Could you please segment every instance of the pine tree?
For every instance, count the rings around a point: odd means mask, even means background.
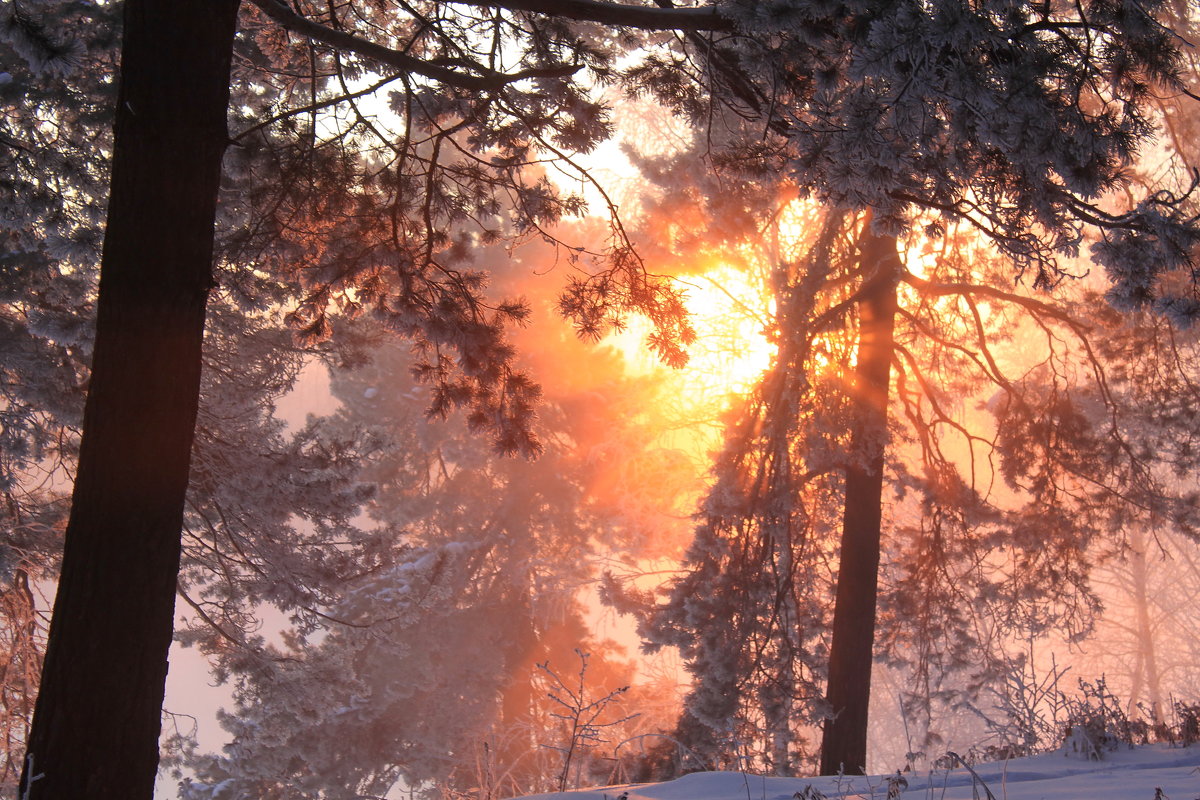
[[[135,2],[124,6],[121,77],[97,329],[70,533],[22,787],[27,796],[113,792],[149,796],[153,780],[160,703],[179,555],[178,540],[197,403],[205,301],[212,286],[213,227],[231,81],[228,68],[239,4],[231,1],[219,11]],[[244,238],[243,269],[278,258],[307,277],[309,292],[294,319],[312,339],[326,333],[328,306],[351,290],[403,333],[419,336],[431,355],[426,373],[439,392],[431,407],[440,414],[460,405],[473,405],[477,425],[494,428],[502,449],[536,449],[526,425],[535,391],[509,368],[502,326],[524,313],[517,304],[490,311],[478,302],[481,277],[447,269],[456,244],[438,239],[445,218],[490,216],[493,193],[510,188],[522,198],[525,224],[535,228],[571,206],[557,199],[547,183],[524,184],[516,174],[532,139],[553,136],[564,146],[584,148],[606,132],[603,115],[566,81],[590,56],[545,36],[519,57],[532,64],[513,76],[479,65],[474,75],[438,65],[437,49],[448,45],[459,63],[454,37],[423,44],[427,61],[346,35],[335,18],[316,23],[266,1],[259,6],[273,21],[253,16],[239,66],[271,69],[292,60],[308,69],[266,71],[285,85],[239,76],[238,110],[263,110],[263,98],[283,100],[266,122],[302,134],[291,147],[256,149],[258,170],[275,161],[303,178],[272,198],[244,194],[239,201],[272,209]],[[345,180],[369,161],[336,153],[319,140],[317,112],[343,101],[351,109],[356,95],[345,86],[360,70],[328,52],[290,46],[278,23],[355,53],[393,72],[380,85],[397,81],[405,86],[406,128],[388,169],[368,174],[391,190],[390,240],[405,245],[365,258],[340,246],[318,248],[304,235],[334,232],[302,229],[319,218],[345,225],[366,198]],[[483,174],[470,153],[443,172],[443,152],[462,148],[438,122],[450,115],[475,124],[478,136],[467,147],[496,158]],[[14,5],[8,38],[32,64],[55,45]],[[292,202],[313,196],[318,175],[347,187],[299,226]],[[573,105],[577,113],[568,121],[537,110],[543,100]],[[490,94],[522,79],[543,80],[538,92]],[[265,255],[258,235],[282,230],[288,244]],[[371,124],[360,114],[331,140],[339,143]],[[104,440],[105,426],[119,419],[118,406],[133,429]],[[384,291],[379,272],[400,265],[396,291]],[[455,18],[464,47],[478,18]],[[103,504],[125,498],[128,518]],[[131,663],[98,655],[111,650],[133,657]],[[160,257],[150,258],[150,238],[166,247]],[[309,113],[309,126],[297,131],[293,116]],[[456,93],[440,93],[425,80],[456,87]],[[139,451],[145,456],[140,468],[123,459]],[[208,183],[187,186],[187,169]],[[92,487],[93,476],[116,482],[104,488]],[[113,601],[85,588],[92,579]],[[125,573],[133,565],[146,571],[133,581]],[[456,347],[458,362],[438,351]],[[190,234],[175,230],[175,223],[194,226]],[[238,140],[264,129],[234,132]],[[68,721],[73,708],[87,718]],[[160,149],[141,147],[142,135]],[[303,101],[290,92],[310,89]]]
[[[948,3],[776,4],[768,12],[749,2],[727,8],[738,32],[724,41],[688,40],[733,113],[708,116],[724,128],[706,135],[711,146],[726,146],[715,160],[758,175],[787,174],[801,190],[840,210],[871,210],[874,236],[904,236],[919,229],[936,239],[961,220],[977,228],[1035,288],[1051,288],[1067,274],[1057,259],[1076,255],[1086,228],[1094,233],[1092,255],[1113,281],[1107,298],[1124,310],[1151,305],[1173,319],[1187,321],[1198,307],[1190,275],[1197,239],[1187,183],[1147,194],[1120,215],[1103,211],[1095,200],[1123,184],[1141,146],[1152,137],[1156,121],[1150,86],[1181,91],[1180,60],[1170,29],[1154,18],[1162,5],[1136,8],[1099,1],[1063,14],[1031,3],[1003,2],[974,5]],[[865,733],[869,672],[861,672],[844,699],[862,714],[832,707],[823,762],[826,772],[840,765],[853,773],[865,767]],[[709,109],[673,70],[684,58],[651,65],[659,97],[700,118]],[[1104,41],[1103,53],[1087,43]]]
[[[0,259],[0,404],[4,408],[0,434],[0,489],[4,501],[0,522],[0,627],[3,631],[3,754],[0,758],[0,787],[15,794],[45,643],[44,603],[37,589],[56,575],[68,503],[60,484],[61,473],[73,464],[82,412],[90,342],[87,320],[94,316],[94,298],[89,297],[99,250],[97,226],[103,215],[95,200],[103,195],[107,164],[98,151],[105,149],[112,129],[98,131],[93,149],[74,139],[70,132],[107,118],[114,89],[100,78],[112,72],[111,38],[97,32],[87,8],[73,5],[62,8],[58,18],[62,40],[54,39],[15,5],[0,11],[0,59],[5,65],[7,81],[0,86],[0,102],[6,112],[0,120],[0,205],[5,246]],[[71,108],[51,114],[66,83],[73,88]],[[78,64],[88,80],[67,81]],[[19,103],[29,114],[11,113]],[[39,124],[39,119],[55,119],[56,125]]]
[[[112,175],[87,405],[59,584],[20,788],[26,797],[151,795],[158,760],[157,741],[179,562],[179,533],[200,380],[199,369],[206,300],[211,285],[212,233],[221,160],[226,141],[225,114],[229,89],[229,67],[237,3],[182,3],[158,7],[134,2],[125,5],[121,81],[114,127]]]
[[[906,703],[913,724],[927,720],[933,706],[973,698],[1001,674],[1009,637],[1059,630],[1076,637],[1087,633],[1098,609],[1089,578],[1093,561],[1107,556],[1122,520],[1146,507],[1191,526],[1186,492],[1154,476],[1156,459],[1173,460],[1171,447],[1138,443],[1134,419],[1156,407],[1146,399],[1126,404],[1114,398],[1113,383],[1125,370],[1111,328],[1091,332],[1098,297],[1061,290],[1056,300],[1023,288],[1005,288],[1005,263],[965,232],[950,230],[942,247],[924,243],[924,257],[905,243],[904,253],[922,273],[897,269],[899,307],[890,358],[894,377],[888,393],[889,428],[866,441],[886,471],[883,535],[878,548],[885,585],[871,647],[860,663],[870,666],[872,652],[907,669],[910,681]],[[772,371],[731,431],[688,558],[689,574],[675,585],[650,630],[653,642],[681,646],[697,679],[688,714],[713,730],[686,742],[718,765],[748,747],[771,769],[795,769],[811,754],[804,737],[827,707],[819,699],[828,658],[831,586],[827,563],[837,563],[835,544],[851,487],[840,475],[860,468],[865,459],[852,443],[862,420],[854,385],[861,360],[863,297],[871,278],[856,240],[866,227],[830,213],[823,236],[805,240],[809,249],[799,261],[783,262],[776,302],[781,349]],[[772,754],[772,726],[756,692],[790,697],[792,755]],[[1167,407],[1188,402],[1185,374],[1174,370],[1175,389],[1160,394]],[[987,403],[999,417],[995,424],[969,410],[972,397]],[[1186,437],[1191,426],[1164,421],[1163,434]],[[964,690],[949,682],[969,668],[975,675]],[[1002,467],[1015,495],[994,488]],[[1107,309],[1104,326],[1122,325],[1122,315]],[[790,538],[790,552],[779,554],[780,529]],[[1081,408],[1098,413],[1095,425],[1082,423]],[[689,186],[678,193],[692,203],[700,192]],[[787,660],[775,661],[774,648],[786,648]],[[972,461],[954,452],[966,447]]]
[[[395,783],[461,792],[480,783],[479,762],[487,764],[487,791],[518,793],[550,789],[547,745],[558,743],[536,665],[549,661],[560,674],[572,675],[575,648],[592,654],[588,688],[629,684],[628,667],[605,643],[593,641],[582,618],[579,590],[594,578],[599,549],[633,558],[644,538],[615,513],[617,497],[585,492],[608,466],[595,450],[620,440],[623,427],[641,428],[596,395],[621,391],[618,360],[596,354],[590,374],[548,394],[537,429],[546,449],[537,461],[500,458],[459,420],[431,421],[424,416],[428,392],[411,378],[412,355],[394,345],[373,351],[369,363],[333,373],[333,389],[345,406],[333,419],[321,421],[323,442],[374,441],[357,478],[375,488],[364,507],[373,522],[339,531],[341,565],[313,559],[321,537],[291,535],[267,551],[280,533],[244,543],[255,569],[194,569],[206,606],[229,616],[218,628],[200,623],[188,637],[215,658],[218,675],[234,685],[236,706],[221,717],[231,741],[224,754],[202,754],[186,748],[179,763],[190,771],[181,788],[187,797],[215,797],[235,786],[245,794],[306,797],[382,795]],[[541,343],[535,355],[523,359],[537,375],[586,356],[585,346],[570,337],[552,346],[554,328],[540,327],[517,337]],[[290,624],[268,640],[234,620],[261,617],[254,607],[267,602],[290,615]],[[347,542],[375,543],[376,561],[348,549]],[[286,564],[310,570],[310,575],[287,576]],[[305,595],[288,595],[290,587],[303,587]]]

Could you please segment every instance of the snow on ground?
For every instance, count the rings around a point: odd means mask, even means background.
[[[973,773],[964,767],[903,776],[908,786],[892,796],[901,800],[1083,800],[1200,800],[1200,745],[1184,748],[1153,745],[1107,753],[1105,761],[1090,761],[1058,753],[973,766]],[[889,800],[889,776],[797,778],[771,778],[738,773],[712,772],[693,774],[665,783],[617,786],[532,796],[526,800],[726,800],[863,800]]]

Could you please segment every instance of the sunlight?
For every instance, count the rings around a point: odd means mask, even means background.
[[[767,298],[765,287],[740,270],[722,264],[698,276],[676,279],[687,288],[687,305],[698,331],[699,341],[691,348],[688,369],[699,383],[717,395],[744,394],[751,390],[769,366],[777,347],[767,339],[767,329],[773,322],[773,301]]]
[[[643,319],[634,319],[625,331],[608,336],[605,341],[623,354],[632,373],[656,375],[671,387],[685,413],[703,413],[704,409],[725,405],[730,397],[748,394],[769,367],[777,346],[768,339],[767,329],[774,324],[774,302],[761,277],[720,263],[701,273],[673,279],[686,293],[686,304],[697,332],[697,340],[689,349],[689,363],[677,371],[661,364],[644,344],[650,325]]]

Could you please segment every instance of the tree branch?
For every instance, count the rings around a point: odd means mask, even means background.
[[[1084,323],[1065,311],[1051,304],[1026,296],[984,284],[944,282],[934,282],[920,278],[910,273],[906,273],[902,280],[921,294],[927,296],[958,296],[977,295],[1017,305],[1035,314],[1055,319],[1070,328],[1080,339],[1084,339],[1089,327]]]
[[[279,121],[295,116],[322,110],[325,108],[371,94],[389,83],[398,80],[399,76],[393,74],[384,77],[379,80],[356,92],[347,91],[342,94],[319,101],[314,102],[302,107],[290,109],[284,112],[274,115],[231,137],[231,142],[238,142],[248,136]]]
[[[287,30],[323,43],[344,52],[352,52],[366,59],[415,75],[419,75],[447,85],[471,91],[483,91],[494,90],[518,81],[531,78],[561,78],[569,76],[583,68],[580,64],[528,69],[513,73],[499,73],[477,64],[469,65],[476,74],[467,74],[411,56],[346,32],[332,29],[297,14],[277,0],[250,0],[263,13]]]
[[[684,8],[663,8],[615,3],[598,0],[501,0],[495,3],[484,0],[451,0],[468,5],[544,14],[548,16],[650,30],[674,30],[687,32],[708,31],[733,31],[734,27],[732,20],[721,16],[715,7],[707,6]]]

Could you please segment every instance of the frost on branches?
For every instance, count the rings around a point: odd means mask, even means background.
[[[686,39],[688,47],[672,59],[656,58],[633,67],[624,78],[633,91],[653,93],[703,124],[723,129],[709,134],[715,164],[787,176],[801,190],[833,206],[873,209],[879,231],[896,235],[919,225],[933,236],[962,219],[986,234],[1037,287],[1055,285],[1064,273],[1057,258],[1074,255],[1087,245],[1114,285],[1110,298],[1126,307],[1150,305],[1179,319],[1189,319],[1196,310],[1191,272],[1198,233],[1191,173],[1185,172],[1175,184],[1134,188],[1135,162],[1159,131],[1164,98],[1180,98],[1187,89],[1183,17],[1170,3],[1099,0],[1077,4],[1007,0],[911,2],[781,2],[729,2],[721,8],[735,23],[734,32]],[[689,65],[712,76],[707,96],[690,85]],[[1127,204],[1112,195],[1127,188],[1142,199]],[[1089,245],[1085,232],[1099,235]]]
[[[346,407],[322,424],[325,442],[354,437],[379,445],[356,461],[376,489],[363,506],[371,521],[326,532],[340,544],[322,551],[320,531],[276,529],[240,539],[240,558],[205,556],[203,535],[191,547],[197,562],[188,573],[192,605],[215,619],[196,618],[183,639],[210,654],[218,677],[235,687],[235,706],[221,717],[231,743],[219,754],[202,753],[185,740],[174,742],[185,797],[216,798],[246,794],[333,798],[380,795],[396,784],[453,794],[479,787],[514,795],[553,788],[553,750],[562,737],[535,665],[549,661],[559,670],[571,669],[574,648],[584,648],[595,656],[589,687],[628,685],[630,668],[612,648],[588,634],[578,593],[594,573],[593,553],[602,548],[636,552],[641,538],[615,511],[620,498],[584,494],[603,477],[603,453],[625,437],[646,434],[594,396],[599,390],[554,392],[538,425],[547,449],[537,461],[499,458],[457,421],[428,421],[423,414],[426,389],[407,376],[409,358],[394,346],[375,351],[370,363],[334,375],[334,390]],[[287,613],[288,621],[258,632],[256,611],[264,602]],[[588,414],[566,413],[588,403]]]
[[[970,446],[999,451],[1009,443],[962,429],[939,382],[961,380],[942,371],[962,368],[968,386],[993,381],[1013,402],[1004,407],[1045,420],[1066,441],[1079,432],[1072,401],[1056,409],[1064,392],[1087,394],[1089,367],[1063,373],[1063,361],[1089,362],[1104,405],[1104,366],[1089,350],[1086,322],[1035,294],[1087,269],[1073,260],[1085,251],[1108,272],[1110,301],[1122,309],[1149,308],[1178,322],[1189,322],[1197,307],[1193,265],[1199,241],[1192,172],[1177,168],[1156,184],[1141,178],[1141,162],[1188,89],[1179,31],[1189,23],[1168,3],[933,2],[823,2],[730,3],[722,10],[736,23],[731,33],[685,38],[675,56],[635,66],[625,80],[693,117],[704,156],[732,181],[763,180],[762,197],[780,197],[774,177],[827,207],[829,215],[867,211],[853,223],[906,249],[925,248],[939,254],[937,276],[922,276],[915,262],[897,275],[897,339],[891,346],[897,385],[892,400],[892,433],[866,447],[919,446],[923,469],[906,475],[889,462],[889,484],[902,495],[920,484],[927,498],[915,544],[935,549],[903,579],[909,587],[948,574],[947,561],[971,558],[948,544],[947,525],[970,539],[995,525],[998,538],[1025,548],[1021,524],[997,521],[980,487],[950,468],[939,441],[960,427]],[[820,355],[798,345],[801,363],[789,364],[786,346],[759,406],[748,409],[750,439],[731,438],[730,464],[750,465],[720,472],[714,498],[723,500],[721,474],[737,499],[752,499],[749,518],[712,504],[699,531],[704,543],[692,551],[694,574],[680,582],[658,621],[680,633],[659,632],[660,640],[687,646],[698,667],[710,655],[719,704],[703,703],[703,681],[691,707],[724,734],[750,724],[767,764],[778,765],[790,746],[771,696],[751,697],[753,682],[704,639],[707,591],[688,581],[727,575],[740,552],[767,565],[780,507],[769,499],[773,480],[791,484],[790,502],[802,502],[808,488],[826,484],[836,511],[841,478],[867,456],[852,446],[861,420],[851,390],[824,392],[812,405],[830,409],[798,435],[771,436],[774,417],[812,413],[803,404],[833,358],[829,344]],[[1091,533],[1054,504],[1070,499],[1090,508],[1098,497],[1119,501],[1123,485],[1174,495],[1174,487],[1151,479],[1120,427],[1109,426],[1074,441],[1044,479],[1012,476],[1013,485],[1031,493],[1024,519],[1055,519],[1032,538],[1062,537],[1057,566],[1030,551],[999,572],[955,573],[990,599],[1006,595],[1004,574],[1029,567],[1019,583],[1043,570],[1066,593],[1055,601],[1067,629],[1085,628],[1093,605],[1086,584]],[[777,297],[782,343],[819,341],[843,329],[841,374],[854,375],[848,342],[864,317],[872,269],[844,241],[830,272],[795,254],[772,263],[784,274]],[[991,358],[992,336],[978,309],[1003,303],[1066,336],[1047,336],[1049,395],[1006,374]],[[896,604],[931,621],[916,644],[924,697],[945,696],[929,658],[950,669],[966,661],[970,646],[936,650],[929,642],[962,629],[960,610]],[[987,274],[974,274],[956,259],[972,231],[985,243]],[[785,583],[757,607],[769,631],[792,606]],[[811,707],[811,691],[800,676],[771,669],[761,681],[787,686],[793,697]],[[727,625],[750,625],[752,613],[729,601],[718,610]],[[823,299],[790,319],[789,298],[815,289]],[[961,343],[943,304],[956,302],[971,343]],[[1094,493],[1067,488],[1094,468],[1104,477]],[[952,584],[911,595],[948,601],[960,593]],[[686,76],[690,66],[710,78],[709,92],[697,91]],[[680,197],[689,191],[678,170],[663,182]],[[1000,612],[992,631],[1014,623],[1027,609],[1013,617]],[[797,654],[812,654],[801,632],[791,645]],[[741,694],[741,711],[731,718],[733,687]],[[936,353],[928,363],[917,343],[928,342]],[[717,208],[719,188],[699,196]],[[771,387],[775,379],[791,383],[778,397]],[[803,521],[789,525],[788,532],[811,532]],[[715,531],[731,538],[731,545],[711,541]],[[758,233],[769,240],[769,216]],[[1050,624],[1034,614],[1029,624]]]
[[[583,209],[579,197],[558,192],[543,170],[548,159],[575,179],[589,179],[566,155],[588,151],[611,133],[607,108],[589,94],[589,84],[612,81],[716,126],[705,133],[708,160],[736,178],[777,174],[839,215],[870,209],[876,235],[949,237],[958,225],[978,229],[1036,287],[1054,286],[1069,269],[1061,260],[1087,248],[1111,277],[1110,300],[1121,308],[1149,307],[1185,322],[1200,312],[1192,274],[1197,233],[1190,174],[1147,187],[1134,182],[1134,167],[1160,123],[1159,97],[1183,89],[1181,48],[1159,2],[1093,0],[1072,4],[984,0],[977,2],[729,2],[712,9],[613,8],[589,3],[569,18],[478,3],[295,3],[255,0],[242,5],[231,86],[230,143],[220,201],[210,360],[188,519],[189,560],[181,586],[198,617],[236,641],[247,619],[236,603],[263,600],[296,611],[303,627],[343,598],[320,595],[321,581],[392,568],[412,554],[376,531],[360,533],[344,550],[335,544],[368,494],[356,473],[380,448],[371,434],[320,420],[289,437],[269,413],[311,350],[332,362],[361,360],[362,347],[329,338],[346,320],[368,319],[415,342],[427,409],[437,416],[458,408],[504,452],[536,453],[536,385],[516,365],[509,330],[528,316],[527,305],[486,293],[487,263],[472,263],[471,253],[496,242],[554,239],[547,226]],[[40,470],[70,469],[87,363],[116,71],[114,9],[104,3],[65,0],[37,5],[10,3],[0,15],[4,68],[0,195],[6,250],[0,265],[0,357],[4,380],[0,483],[6,498],[0,556],[7,614],[33,634],[19,642],[23,675],[35,664],[39,629],[22,586],[53,574],[62,500],[29,479]],[[640,308],[658,325],[653,347],[677,363],[690,334],[675,294],[655,279],[615,221],[594,269],[571,285],[562,304],[590,334]],[[747,564],[774,560],[777,576],[791,575],[796,564],[783,535],[795,509],[781,506],[761,529],[768,547],[745,551]],[[825,461],[838,436],[819,426],[802,456],[773,450],[777,475]],[[790,319],[810,333],[850,315],[853,297],[806,306]],[[791,745],[783,730],[790,708],[766,689],[758,700],[781,759]],[[776,597],[788,624],[815,614],[770,577],[753,591]],[[905,396],[904,413],[944,417],[938,395],[919,382]],[[959,294],[967,319],[978,294],[911,279],[907,284],[925,299]],[[821,651],[802,634],[772,639],[770,656],[786,666],[794,650]],[[789,438],[747,428],[753,459]],[[796,413],[807,400],[785,392],[774,408]],[[796,273],[780,283],[789,293],[815,291]],[[909,322],[953,352],[925,316]],[[842,412],[835,392],[828,408],[810,409],[832,419]],[[959,484],[926,475],[928,485],[956,493]],[[304,532],[290,526],[293,511],[313,524]],[[788,676],[802,686],[819,675],[805,671]],[[588,261],[576,250],[561,250],[572,264]],[[1053,421],[1070,422],[1069,407],[1059,406]],[[731,505],[716,504],[713,514],[727,521]],[[679,36],[636,33],[639,28],[680,32]],[[294,558],[312,544],[312,561]]]
[[[1098,315],[1095,292],[1061,290],[1057,300],[1003,288],[1005,265],[969,234],[954,235],[956,243],[923,278],[907,275],[897,327],[896,370],[888,438],[880,597],[874,652],[895,671],[914,745],[935,748],[956,708],[975,707],[988,719],[998,713],[988,705],[1027,638],[1081,641],[1091,633],[1102,611],[1093,574],[1126,550],[1127,531],[1148,526],[1194,538],[1200,524],[1196,488],[1179,467],[1195,461],[1195,427],[1183,407],[1193,402],[1188,373],[1195,368],[1195,337],[1175,332],[1159,317],[1126,318],[1111,308]],[[845,445],[854,421],[847,382],[855,337],[846,252],[822,249],[819,239],[810,252],[831,257],[832,270],[810,258],[796,275],[826,275],[825,282],[796,281],[778,303],[784,334],[777,364],[731,422],[681,579],[674,581],[642,629],[654,647],[679,646],[695,679],[676,736],[711,767],[728,766],[749,755],[762,769],[785,773],[809,768],[815,729],[828,708],[823,700],[845,487],[843,472],[857,454]]]
[[[61,479],[73,462],[87,381],[94,285],[106,188],[109,105],[114,101],[112,34],[93,23],[92,8],[72,3],[63,5],[50,28],[25,5],[9,4],[0,10],[0,63],[7,79],[0,81],[0,296],[0,661],[4,678],[0,690],[0,790],[14,794],[40,670],[46,630],[44,586],[56,576],[68,503]]]

